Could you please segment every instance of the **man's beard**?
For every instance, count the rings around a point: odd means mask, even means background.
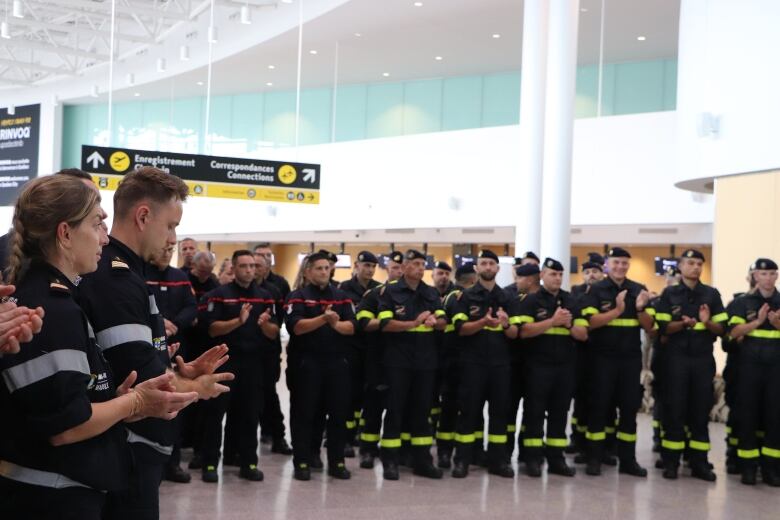
[[[495,279],[496,275],[495,273],[484,272],[479,274],[480,278],[481,279],[485,281],[492,281]]]

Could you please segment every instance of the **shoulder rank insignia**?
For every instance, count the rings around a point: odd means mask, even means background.
[[[129,265],[123,260],[119,257],[114,257],[112,260],[111,265],[112,269],[130,270],[129,269]]]
[[[56,292],[69,294],[70,292],[69,288],[61,280],[57,278],[53,278],[50,283],[50,289],[52,292]]]

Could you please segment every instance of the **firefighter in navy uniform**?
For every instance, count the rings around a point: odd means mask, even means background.
[[[731,307],[730,326],[730,335],[739,345],[737,392],[736,400],[738,451],[739,465],[742,473],[741,482],[746,485],[755,485],[757,470],[760,462],[762,479],[767,485],[780,488],[780,403],[777,398],[780,393],[780,294],[776,288],[778,277],[778,265],[772,259],[760,258],[751,266],[756,285],[755,290],[737,299]],[[758,430],[764,432],[763,441],[757,434]]]
[[[195,325],[185,332],[187,351],[184,358],[190,361],[205,351],[213,342],[205,325],[205,313],[207,306],[204,297],[207,293],[219,287],[218,279],[213,273],[216,261],[212,251],[198,251],[193,258],[192,267],[188,273],[188,277],[195,295],[197,306],[197,316]],[[182,447],[193,446],[193,455],[188,465],[188,469],[202,469],[202,457],[201,450],[203,430],[203,412],[204,402],[197,402],[183,411],[182,439]]]
[[[385,379],[383,364],[384,345],[382,335],[379,331],[379,319],[378,321],[380,291],[388,284],[398,280],[402,275],[403,254],[399,252],[391,252],[386,259],[387,280],[385,284],[380,284],[370,290],[363,296],[356,312],[357,328],[363,335],[366,349],[365,366],[365,391],[362,416],[360,420],[360,468],[372,469],[379,452],[378,445],[380,438],[383,412],[386,408],[388,386]]]
[[[739,342],[733,340],[728,333],[722,338],[721,345],[723,351],[727,354],[725,366],[723,372],[723,377],[725,384],[725,400],[729,409],[729,413],[726,425],[726,468],[728,474],[740,474],[739,459],[737,455],[738,439],[737,435],[738,429],[738,414],[736,408],[736,389],[739,378],[739,361]],[[750,265],[746,279],[748,286],[748,292],[734,293],[732,301],[726,306],[726,311],[729,316],[733,315],[732,309],[736,301],[742,296],[755,290],[755,279]]]
[[[192,359],[186,341],[187,333],[193,326],[197,316],[197,305],[192,287],[187,274],[183,270],[170,266],[173,249],[167,248],[153,258],[147,269],[147,284],[155,298],[164,322],[167,340],[169,344],[179,344],[178,353],[186,359]],[[183,417],[178,417],[174,420],[175,436],[175,441],[172,453],[165,468],[164,479],[172,482],[189,483],[192,477],[180,467],[181,457],[181,426]]]
[[[463,478],[467,476],[476,439],[474,433],[481,420],[484,403],[488,401],[489,409],[487,465],[489,473],[508,478],[514,477],[506,447],[508,440],[506,428],[511,376],[509,338],[516,338],[518,330],[516,319],[508,314],[511,302],[507,295],[495,282],[499,267],[497,254],[489,250],[480,251],[477,266],[478,280],[475,285],[463,291],[456,300],[452,323],[459,338],[460,359],[460,375],[458,385],[459,416],[457,420],[456,447],[452,477]]]
[[[347,442],[359,447],[359,440],[357,436],[359,422],[362,417],[363,404],[365,395],[366,355],[365,335],[358,330],[355,335],[347,339],[350,346],[348,358],[351,376],[351,409],[352,413],[347,422],[348,430]],[[346,293],[352,302],[356,311],[364,295],[373,288],[377,287],[380,283],[373,279],[378,261],[375,255],[368,251],[360,251],[357,256],[354,265],[354,273],[353,277],[339,285],[339,289]],[[347,447],[347,452],[351,451]]]
[[[399,451],[401,447],[401,430],[404,419],[408,419],[411,437],[413,468],[414,474],[437,479],[442,477],[442,471],[433,465],[430,449],[433,441],[429,417],[438,359],[434,329],[443,330],[446,325],[445,314],[437,291],[422,281],[426,263],[426,255],[416,250],[408,250],[404,256],[403,266],[404,274],[397,282],[388,284],[380,294],[379,318],[385,347],[384,358],[389,394],[381,445],[384,478],[388,480],[398,480]]]
[[[507,432],[511,440],[507,444],[507,450],[511,458],[516,443],[518,453],[517,460],[523,463],[523,427],[524,421],[521,417],[521,426],[519,434],[517,430],[517,421],[521,402],[525,396],[525,351],[522,344],[522,340],[519,338],[512,340],[513,345],[510,350],[512,379],[510,391],[510,402],[508,412]],[[515,267],[515,283],[503,289],[513,300],[523,295],[533,294],[540,289],[540,270],[534,259],[535,255],[528,251],[522,260],[526,263]]]
[[[163,319],[146,283],[145,262],[164,248],[175,246],[175,228],[181,218],[183,201],[187,195],[187,187],[180,179],[155,168],[145,167],[127,174],[114,195],[114,219],[109,244],[103,248],[97,271],[84,277],[79,287],[77,298],[95,330],[97,341],[117,380],[122,380],[135,371],[140,382],[162,375],[171,369]],[[107,517],[133,520],[159,518],[159,486],[165,464],[172,451],[173,432],[171,422],[150,418],[128,423],[128,440],[135,464],[128,488],[118,493],[109,493],[107,500]],[[215,347],[189,363],[179,363],[172,384],[179,390],[196,390],[201,398],[211,398],[228,391],[220,382],[233,379],[230,373],[213,374],[223,361],[210,363],[213,353],[223,356],[227,348]]]
[[[709,414],[713,404],[712,382],[715,375],[715,361],[713,355],[713,344],[717,337],[723,334],[728,318],[717,290],[700,282],[704,259],[703,253],[693,249],[689,249],[682,253],[678,266],[682,277],[681,283],[665,288],[655,309],[655,320],[659,327],[658,333],[667,339],[663,356],[663,404],[664,414],[663,421],[662,458],[664,462],[664,478],[676,479],[681,457],[686,445],[686,425],[690,434],[687,445],[690,450],[689,461],[693,477],[708,481],[716,481],[716,476],[710,467],[706,457],[710,447],[708,430]]]
[[[588,341],[579,341],[575,339],[577,355],[576,368],[576,385],[574,395],[573,413],[571,419],[571,442],[567,452],[579,453],[579,458],[576,462],[585,462],[585,434],[587,430],[588,384]],[[581,307],[583,302],[592,285],[604,279],[604,258],[597,253],[588,253],[588,260],[582,263],[583,283],[572,287],[571,295]]]
[[[442,343],[443,352],[440,369],[441,375],[440,397],[441,401],[441,412],[436,433],[437,459],[437,467],[444,469],[451,468],[458,414],[458,393],[460,373],[460,339],[452,322],[452,318],[456,313],[456,305],[462,291],[471,287],[477,282],[477,274],[473,263],[469,262],[456,269],[454,289],[444,297],[443,304],[448,322],[443,334]]]
[[[668,338],[659,333],[659,327],[657,322],[652,341],[652,351],[650,357],[650,368],[653,375],[652,384],[652,393],[654,400],[652,425],[653,429],[653,451],[660,453],[662,440],[661,434],[663,418],[664,398],[663,392],[666,388],[664,377],[666,365],[665,354],[667,350]],[[679,269],[673,266],[668,266],[665,271],[666,287],[678,284],[681,277]],[[660,303],[660,296],[655,296],[650,303],[646,311],[655,318],[656,309]],[[657,469],[663,469],[663,459],[656,462]]]
[[[328,465],[328,474],[337,479],[347,480],[351,476],[344,463],[344,448],[346,441],[346,426],[350,405],[350,376],[347,355],[348,344],[346,338],[355,332],[355,318],[351,301],[345,293],[330,284],[330,268],[328,254],[314,253],[307,258],[304,268],[307,285],[291,292],[286,303],[286,322],[296,347],[295,388],[296,396],[291,409],[292,423],[294,478],[298,480],[310,480],[312,453],[318,453],[318,446],[312,445],[315,439],[321,439],[321,417],[327,413]]]
[[[543,284],[540,290],[519,300],[512,312],[520,324],[519,334],[523,341],[522,347],[526,352],[526,390],[524,416],[523,454],[526,461],[527,475],[540,478],[543,459],[547,459],[549,473],[570,477],[575,475],[575,469],[566,463],[564,453],[568,440],[566,436],[567,415],[576,384],[576,364],[577,356],[575,340],[582,341],[587,340],[587,320],[580,317],[579,303],[568,293],[561,288],[564,267],[559,261],[548,258],[544,261],[541,276]],[[545,416],[547,420],[546,437],[545,432]]]
[[[644,286],[625,277],[630,265],[630,253],[622,248],[616,247],[609,250],[607,265],[608,277],[592,286],[582,312],[589,320],[589,333],[591,352],[590,381],[590,403],[586,438],[588,442],[588,458],[586,470],[587,475],[600,475],[606,436],[607,421],[616,405],[619,410],[619,423],[616,434],[620,473],[643,477],[647,477],[647,471],[636,462],[636,415],[640,407],[643,390],[640,383],[642,364],[641,337],[640,330],[652,331],[654,324],[652,316],[645,311],[651,297]]]
[[[445,297],[456,288],[451,279],[452,275],[452,268],[447,262],[441,261],[437,261],[432,270],[432,285],[437,291],[443,303]],[[436,435],[441,409],[440,391],[443,379],[443,373],[440,367],[436,372],[436,380],[434,391],[432,408],[430,414],[430,420],[433,427],[434,436]],[[444,360],[444,352],[443,331],[436,331],[435,333],[439,355],[439,367],[443,366]]]
[[[260,416],[261,432],[261,439],[271,440],[271,452],[286,455],[292,455],[292,450],[285,438],[285,432],[284,415],[281,409],[281,404],[276,387],[281,375],[281,337],[277,336],[274,349],[267,351],[267,358],[263,364],[265,371],[263,379],[265,385],[263,410]],[[283,292],[284,284],[277,285],[271,281],[271,266],[269,257],[258,253],[256,247],[254,255],[256,267],[255,281],[262,288],[270,292],[275,301],[276,315],[280,327],[284,317],[284,301],[287,294]],[[281,279],[286,284],[283,278],[274,275]]]
[[[279,332],[273,295],[255,284],[254,256],[247,250],[238,250],[233,253],[231,260],[235,276],[234,281],[219,287],[207,295],[207,323],[209,334],[216,341],[227,344],[231,352],[231,359],[224,369],[231,369],[235,376],[231,392],[207,403],[204,413],[203,467],[202,480],[211,483],[219,481],[216,469],[219,461],[222,438],[222,423],[224,415],[231,406],[235,414],[234,422],[241,478],[252,481],[262,481],[264,476],[257,466],[257,430],[263,402],[264,372],[263,364],[267,358],[266,351],[273,350]]]

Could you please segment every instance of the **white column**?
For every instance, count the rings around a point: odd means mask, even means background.
[[[548,256],[560,260],[565,267],[564,288],[569,286],[571,193],[573,135],[578,33],[579,0],[550,0],[545,135],[544,168],[542,191],[541,230],[541,258]]]
[[[521,169],[517,188],[519,205],[515,230],[515,255],[519,256],[526,250],[539,251],[541,229],[540,225],[544,144],[546,71],[547,61],[549,0],[525,0],[524,12],[521,82],[520,122],[520,147]]]

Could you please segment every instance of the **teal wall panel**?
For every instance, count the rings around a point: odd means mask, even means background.
[[[370,85],[368,89],[366,115],[367,123],[366,138],[376,138],[398,136],[403,134],[403,111],[404,87],[403,83],[382,84]]]
[[[473,128],[478,128],[482,126],[482,77],[476,76],[473,77],[448,78],[444,80],[442,107],[442,126],[441,130],[446,131]]]
[[[622,63],[616,66],[615,114],[623,114],[659,111],[663,110],[663,90],[664,86],[663,73],[663,62],[656,61],[647,63]]]
[[[442,96],[443,80],[430,80],[409,82],[405,84],[403,108],[403,135],[408,135],[422,133],[437,132],[441,130],[442,107]]]
[[[347,141],[364,139],[366,136],[366,114],[368,85],[346,85],[338,87],[336,98],[336,130],[335,135],[336,141]]]
[[[518,124],[519,120],[520,88],[520,73],[508,73],[507,74],[491,75],[483,77],[483,90],[482,103],[483,107],[482,126],[486,127]]]

